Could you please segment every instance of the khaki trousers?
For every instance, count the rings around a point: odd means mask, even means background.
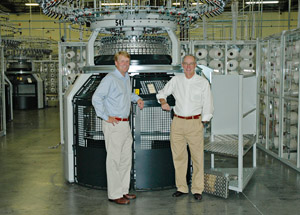
[[[117,124],[114,125],[103,120],[102,124],[107,154],[106,163],[107,180],[108,198],[111,199],[117,199],[123,197],[124,194],[128,194],[129,190],[130,180],[130,174],[132,162],[132,136],[130,128],[128,121],[121,121]]]
[[[182,119],[174,116],[171,126],[171,147],[175,171],[176,186],[178,191],[185,193],[189,192],[186,179],[188,160],[187,143],[191,153],[191,155],[193,166],[192,184],[191,191],[193,194],[198,193],[202,194],[204,187],[204,148],[203,129],[203,125],[200,117],[199,119]]]

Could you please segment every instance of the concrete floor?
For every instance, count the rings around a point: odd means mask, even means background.
[[[123,206],[107,201],[106,191],[92,189],[73,184],[66,183],[63,177],[61,146],[56,147],[59,142],[59,113],[58,108],[48,108],[41,110],[14,111],[14,121],[7,123],[7,135],[0,138],[0,214],[27,215],[58,215],[121,214],[125,215],[134,214],[152,215],[183,214],[260,214],[299,214],[300,208],[300,174],[259,150],[257,154],[257,163],[258,167],[256,173],[242,193],[230,192],[228,200],[205,194],[201,202],[196,201],[191,194],[178,198],[170,197],[175,189],[147,192],[136,192],[138,199],[131,201],[130,205]],[[246,163],[250,163],[251,153],[246,159]],[[220,162],[226,163],[227,159],[219,158]]]

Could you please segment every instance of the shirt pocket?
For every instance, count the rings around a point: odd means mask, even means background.
[[[198,86],[194,87],[193,87],[191,91],[190,96],[191,101],[197,103],[197,104],[201,104],[202,100],[202,88]]]

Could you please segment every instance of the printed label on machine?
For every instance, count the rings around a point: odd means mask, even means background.
[[[153,83],[149,83],[151,84],[147,84],[148,89],[150,94],[155,94],[156,92],[155,88]]]

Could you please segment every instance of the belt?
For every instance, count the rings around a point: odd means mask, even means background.
[[[202,115],[201,114],[192,116],[188,116],[186,117],[180,116],[174,113],[174,116],[182,119],[188,119],[186,120],[193,119],[200,119],[198,118]]]
[[[115,117],[116,120],[121,121],[129,121],[129,118],[121,118]]]

